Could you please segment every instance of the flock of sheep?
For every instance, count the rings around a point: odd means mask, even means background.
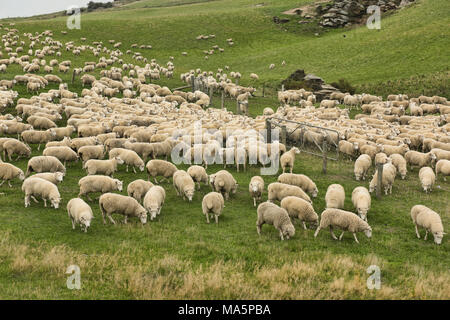
[[[181,80],[189,84],[193,77],[200,80],[204,88],[224,91],[225,95],[240,102],[243,113],[237,115],[225,109],[210,108],[210,96],[202,91],[188,92],[174,91],[150,82],[164,76],[171,79],[174,71],[173,56],[164,66],[133,51],[122,52],[116,42],[111,50],[101,42],[94,42],[90,45],[77,45],[72,41],[64,43],[53,39],[52,31],[20,36],[18,30],[0,25],[4,32],[0,49],[0,71],[5,71],[13,65],[20,65],[25,74],[0,82],[0,149],[4,162],[0,161],[0,185],[17,178],[23,180],[22,189],[25,196],[25,208],[38,198],[57,209],[62,201],[57,185],[62,181],[71,162],[81,160],[87,175],[79,180],[79,196],[67,202],[67,210],[74,229],[78,223],[85,232],[89,228],[93,214],[90,205],[81,198],[100,192],[99,204],[103,219],[115,224],[112,214],[123,214],[125,224],[128,218],[136,217],[145,225],[149,216],[152,221],[160,214],[166,198],[166,190],[158,184],[171,178],[177,195],[190,202],[201,183],[209,184],[212,190],[202,198],[202,211],[208,223],[212,217],[217,224],[229,197],[238,190],[238,182],[226,168],[210,175],[206,172],[210,156],[224,160],[230,157],[237,170],[250,164],[250,148],[257,148],[257,162],[263,166],[272,161],[279,161],[283,172],[276,181],[267,186],[268,202],[261,202],[266,187],[262,176],[254,176],[249,183],[249,192],[257,209],[257,231],[260,235],[262,224],[271,224],[279,231],[281,240],[295,235],[294,218],[317,227],[315,237],[322,228],[329,228],[332,236],[336,240],[333,228],[342,229],[341,240],[345,231],[351,232],[357,243],[356,232],[362,232],[371,238],[372,230],[367,219],[371,203],[370,193],[377,187],[377,172],[368,187],[359,186],[352,191],[352,201],[357,214],[344,210],[345,190],[340,184],[331,184],[325,193],[326,208],[320,216],[314,211],[311,198],[318,196],[316,184],[307,175],[293,173],[295,159],[300,150],[296,147],[289,148],[277,141],[270,143],[257,131],[265,129],[266,119],[272,117],[309,123],[319,127],[334,129],[337,133],[333,134],[319,128],[303,127],[288,137],[293,145],[319,145],[325,140],[355,162],[354,171],[356,180],[365,180],[372,165],[380,163],[384,165],[382,182],[385,193],[391,192],[396,176],[407,177],[407,165],[420,167],[419,177],[425,192],[431,192],[438,175],[450,176],[450,141],[449,130],[450,104],[442,97],[422,97],[410,99],[403,95],[390,95],[387,101],[372,95],[355,95],[336,93],[316,107],[316,97],[305,89],[281,91],[277,94],[281,105],[275,110],[267,108],[256,119],[248,116],[248,101],[257,89],[231,82],[242,77],[239,72],[226,73],[228,67],[218,69],[216,74],[198,69],[181,74]],[[66,73],[73,67],[71,60],[57,61],[64,50],[75,55],[90,51],[99,61],[86,62],[84,67],[72,68],[74,76],[79,76],[84,88],[79,97],[53,72]],[[417,204],[410,211],[419,238],[418,226],[432,233],[437,244],[441,243],[444,232],[439,214],[429,208]],[[127,185],[127,197],[113,192],[123,191],[123,182],[113,177],[119,166],[147,172],[149,181],[138,179]],[[184,171],[168,160],[176,147],[181,145],[184,152],[182,158],[190,161],[199,157],[201,162]],[[347,109],[337,108],[340,103],[361,108],[365,112],[350,120]],[[17,85],[23,85],[34,94],[31,98],[18,98],[18,93],[12,89]],[[26,173],[12,164],[13,158],[29,158]],[[41,155],[31,157],[31,144],[45,147]],[[51,82],[57,83],[59,88],[39,93]],[[125,54],[136,60],[136,64],[125,63],[121,57]],[[5,109],[15,105],[16,115],[2,113]],[[68,119],[65,127],[57,126],[63,115]],[[100,70],[100,79],[88,73]],[[286,122],[288,132],[296,125]],[[27,45],[27,55],[21,54]],[[201,129],[196,128],[195,123],[201,123]],[[259,79],[255,73],[250,79]],[[44,70],[45,76],[36,74]]]

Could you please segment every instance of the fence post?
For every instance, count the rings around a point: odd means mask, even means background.
[[[322,144],[323,160],[323,173],[326,174],[327,172],[327,143],[326,139],[324,139]]]
[[[221,91],[221,109],[225,108],[224,107],[224,103],[225,95],[223,88]]]
[[[377,163],[377,173],[378,177],[377,182],[377,188],[376,192],[378,200],[379,199],[381,199],[382,191],[382,182],[383,168],[383,164],[379,163],[378,165]]]
[[[287,130],[285,125],[281,126],[281,141],[285,146],[286,144],[286,140]]]
[[[240,114],[240,103],[237,99],[236,102],[236,114]]]
[[[192,88],[192,92],[195,92],[195,79],[194,75],[191,75],[191,82]]]
[[[72,85],[74,83],[75,77],[75,70],[73,70],[72,77]]]
[[[213,95],[213,87],[210,87],[209,90],[210,104],[211,105],[212,105]]]
[[[262,97],[265,97],[265,83],[263,83],[262,92]]]
[[[235,84],[238,85],[239,85],[239,80],[237,77],[235,80]]]
[[[271,129],[271,124],[269,119],[266,119],[266,123],[267,139],[266,137],[267,143],[271,144],[270,143],[272,142],[271,131],[272,127]]]
[[[284,84],[282,84],[281,88],[281,92],[282,92],[286,91],[284,89]]]

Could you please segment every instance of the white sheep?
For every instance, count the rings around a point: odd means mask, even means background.
[[[100,174],[109,176],[113,177],[114,172],[118,171],[117,170],[117,165],[119,164],[123,164],[124,162],[123,160],[117,157],[109,160],[101,160],[91,159],[85,162],[84,166],[83,164],[83,169],[87,170],[88,175],[93,175]]]
[[[156,179],[157,176],[163,176],[163,179],[166,180],[173,176],[174,173],[178,170],[176,166],[168,161],[156,159],[153,159],[148,162],[146,166],[148,174],[148,181],[150,181],[150,177],[153,177],[156,184],[158,184],[158,181]]]
[[[407,163],[405,159],[402,155],[398,154],[391,154],[389,158],[391,159],[391,163],[395,166],[397,170],[400,174],[402,179],[404,179],[406,178],[407,170]]]
[[[286,168],[289,167],[290,171],[290,173],[292,173],[294,165],[295,157],[295,155],[300,153],[300,150],[296,147],[292,147],[289,151],[285,152],[280,158],[280,163],[284,174]]]
[[[112,217],[112,213],[117,213],[121,214],[125,216],[124,223],[126,224],[129,217],[136,217],[140,220],[143,225],[147,223],[147,210],[135,199],[131,197],[112,193],[106,193],[99,197],[99,206],[102,213],[103,223],[106,224],[105,216],[107,216],[111,223],[116,224]]]
[[[296,196],[305,200],[310,203],[312,203],[311,199],[310,198],[300,187],[282,183],[275,182],[268,185],[268,202],[272,202],[276,200],[280,201],[284,198],[288,196]]]
[[[264,192],[264,181],[262,177],[258,176],[253,176],[250,181],[249,186],[249,191],[253,199],[254,205],[256,208],[256,200],[261,201],[263,190]]]
[[[333,184],[328,187],[325,197],[326,204],[326,208],[333,208],[342,209],[344,208],[345,196],[345,191],[343,186],[339,184]]]
[[[126,172],[128,172],[128,166],[132,166],[134,174],[136,172],[135,168],[137,167],[141,172],[143,172],[145,168],[145,164],[144,162],[135,151],[121,148],[115,148],[109,151],[109,157],[110,159],[115,158],[122,160],[123,162],[126,166]]]
[[[284,208],[288,213],[291,218],[298,218],[302,223],[305,230],[307,229],[306,222],[309,222],[316,226],[318,223],[318,216],[311,204],[303,199],[293,196],[288,196],[283,199],[280,204],[281,208]]]
[[[405,157],[406,162],[408,163],[410,167],[416,166],[420,168],[425,166],[429,166],[433,163],[431,162],[436,159],[436,155],[435,154],[430,152],[426,153],[422,153],[417,151],[411,150],[407,152],[406,152],[404,157]]]
[[[64,146],[55,146],[53,147],[49,147],[45,148],[43,152],[43,156],[53,156],[55,157],[62,162],[64,162],[64,166],[66,166],[66,162],[69,161],[77,161],[79,158],[76,152],[73,151],[70,147]]]
[[[130,196],[134,198],[140,202],[142,199],[146,194],[151,187],[153,187],[153,183],[146,181],[142,179],[138,179],[138,180],[133,181],[129,184],[127,188],[127,192],[128,196]]]
[[[217,225],[218,221],[218,218],[222,213],[224,206],[224,199],[221,193],[215,192],[210,192],[203,197],[202,204],[202,211],[203,213],[206,217],[207,223],[210,223],[209,218],[214,216],[214,218]]]
[[[83,146],[79,148],[77,152],[78,156],[82,159],[83,163],[84,163],[89,160],[92,159],[102,160],[104,157],[104,146],[102,145],[86,145],[88,146]]]
[[[392,193],[392,186],[394,182],[397,171],[394,165],[390,163],[386,163],[383,167],[382,180],[382,187],[384,187],[385,193],[387,196],[388,192],[389,191],[391,195]],[[373,176],[372,180],[370,182],[369,187],[369,191],[370,193],[374,191],[377,187],[378,183],[378,169]]]
[[[90,175],[92,176],[87,176],[80,179],[78,183],[80,190],[78,197],[81,198],[81,196],[86,195],[91,202],[93,200],[89,197],[89,193],[98,192],[105,193],[113,191],[118,191],[122,192],[123,182],[117,179],[114,179],[107,176],[99,175]]]
[[[449,176],[450,174],[450,160],[440,159],[436,164],[436,169],[435,167],[436,174],[436,178],[439,173],[440,173],[444,175],[444,181],[447,181],[445,176]]]
[[[148,211],[149,212],[151,221],[153,221],[156,217],[156,215],[160,215],[161,209],[164,203],[166,195],[165,190],[160,186],[152,186],[147,192],[144,197],[143,204],[143,205]]]
[[[358,182],[360,179],[365,180],[366,178],[367,173],[370,168],[372,164],[372,160],[370,156],[366,154],[361,154],[357,159],[355,162],[354,166],[354,170],[355,178]]]
[[[422,187],[425,192],[426,193],[431,192],[434,185],[436,176],[431,167],[422,167],[419,171],[419,177]]]
[[[427,240],[428,231],[432,233],[434,238],[434,242],[439,245],[442,241],[443,236],[445,234],[441,219],[438,213],[425,206],[421,205],[416,205],[411,208],[410,214],[414,224],[417,237],[420,239],[420,235],[418,229],[419,226],[425,229],[426,233],[424,239]]]
[[[371,205],[371,197],[369,192],[366,187],[360,186],[354,189],[352,193],[352,202],[358,214],[363,220],[367,222],[367,214],[370,209]]]
[[[213,189],[214,191],[222,193],[222,195],[224,195],[225,200],[228,200],[229,198],[230,193],[235,194],[237,190],[238,186],[237,182],[234,178],[228,171],[224,170],[221,170],[214,174],[213,181]]]
[[[343,153],[347,155],[352,158],[353,157],[355,156],[359,148],[359,144],[358,142],[354,142],[352,143],[345,140],[340,140],[338,146],[339,152]]]
[[[258,236],[261,234],[261,228],[263,224],[270,224],[274,226],[279,232],[281,240],[292,238],[295,234],[295,228],[290,219],[288,213],[285,209],[280,207],[275,204],[268,202],[263,202],[258,206],[257,211],[257,219],[256,224]]]
[[[25,194],[25,207],[30,206],[30,197],[38,204],[36,197],[41,197],[44,201],[44,206],[47,207],[47,199],[51,202],[51,206],[52,206],[56,209],[58,209],[61,198],[60,194],[57,187],[52,183],[46,180],[40,178],[30,177],[23,182],[22,186],[22,190]]]
[[[192,178],[186,171],[182,170],[177,170],[173,175],[173,184],[175,189],[178,196],[182,196],[183,200],[188,199],[190,203],[191,202],[194,194],[195,188],[195,184]]]
[[[67,204],[67,209],[68,215],[71,220],[73,230],[75,229],[76,223],[80,225],[82,231],[87,232],[88,229],[94,216],[91,208],[85,201],[79,198],[72,198]]]
[[[208,176],[204,167],[196,165],[193,165],[188,168],[187,172],[191,177],[193,180],[197,185],[197,189],[200,190],[200,182],[202,182],[206,184],[208,184]]]
[[[0,159],[0,180],[2,180],[1,184],[0,182],[0,187],[6,181],[8,181],[8,185],[11,189],[12,186],[10,182],[12,180],[16,178],[19,178],[22,182],[25,178],[24,172],[19,168],[9,163],[2,163]]]
[[[321,229],[330,228],[330,232],[334,240],[339,240],[336,236],[333,231],[333,227],[337,227],[343,230],[342,234],[338,237],[340,241],[347,230],[352,233],[356,242],[359,243],[359,242],[356,236],[356,232],[363,232],[370,239],[372,234],[372,229],[368,223],[352,212],[346,211],[340,209],[332,208],[328,208],[322,212],[319,226],[315,232],[313,237],[316,237]]]
[[[38,173],[30,177],[36,177],[41,178],[50,182],[56,185],[57,185],[63,181],[64,177],[64,173],[60,172],[52,172],[54,173],[49,172],[46,172],[42,173]]]
[[[62,163],[54,156],[35,156],[28,161],[26,175],[27,176],[32,172],[40,173],[45,172],[59,172],[66,173],[66,169]]]
[[[309,194],[314,198],[318,196],[318,190],[316,184],[307,176],[303,174],[284,173],[279,176],[277,180],[278,182],[292,185],[300,187],[302,190]]]

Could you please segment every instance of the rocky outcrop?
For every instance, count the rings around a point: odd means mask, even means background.
[[[301,84],[301,87],[305,88],[314,92],[318,101],[329,98],[332,92],[338,92],[339,90],[330,85],[325,83],[323,79],[313,74],[305,74],[304,70],[298,69],[293,73],[286,79],[282,81],[282,84],[285,85],[289,83],[296,83]],[[299,87],[294,89],[301,89]]]

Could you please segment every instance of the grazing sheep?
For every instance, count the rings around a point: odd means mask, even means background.
[[[432,148],[430,152],[434,154],[435,158],[436,158],[435,161],[438,161],[443,159],[448,160],[450,160],[450,151],[443,150],[438,148]]]
[[[428,231],[432,233],[434,238],[434,242],[439,245],[442,241],[443,236],[445,234],[441,219],[438,213],[425,206],[421,205],[416,205],[411,208],[411,217],[415,226],[416,235],[420,240],[420,235],[418,229],[419,226],[425,229],[426,233],[424,239],[427,240]]]
[[[194,194],[195,188],[195,184],[192,178],[186,171],[182,170],[177,170],[173,175],[173,184],[175,189],[178,196],[182,196],[183,200],[188,199],[190,203],[191,202]]]
[[[257,231],[258,235],[261,235],[261,228],[264,223],[269,224],[274,226],[279,232],[281,240],[288,239],[295,235],[295,230],[294,226],[290,220],[288,212],[283,208],[281,208],[275,204],[268,202],[263,202],[258,206],[257,211],[257,219],[256,223]]]
[[[345,196],[345,191],[343,187],[339,184],[333,184],[328,187],[325,197],[326,204],[326,208],[333,208],[342,209],[344,208]]]
[[[382,187],[384,187],[385,193],[387,195],[389,190],[391,195],[392,193],[392,186],[394,182],[397,171],[394,165],[390,163],[387,163],[383,165],[382,181]],[[372,180],[370,182],[369,187],[369,191],[370,193],[374,191],[376,189],[378,181],[378,169],[373,176]]]
[[[193,165],[188,168],[187,172],[191,177],[193,180],[197,185],[197,189],[200,190],[200,182],[202,182],[206,184],[207,186],[208,182],[208,176],[204,167],[196,165]]]
[[[443,160],[439,160],[436,164],[436,169],[435,167],[436,173],[436,178],[439,173],[440,173],[444,175],[444,181],[447,181],[445,176],[446,176],[450,175],[450,162],[449,160],[441,159]]]
[[[27,158],[30,157],[31,153],[31,149],[29,146],[18,140],[14,139],[6,138],[9,140],[6,140],[3,144],[3,150],[4,158],[6,161],[6,156],[8,156],[9,161],[12,161],[12,155],[17,154],[18,157],[17,157],[16,161],[18,161],[22,156]]]
[[[318,190],[316,184],[307,176],[302,174],[284,173],[279,176],[277,181],[281,183],[288,184],[300,187],[302,190],[309,194],[314,198],[318,196]]]
[[[62,141],[51,141],[47,143],[46,142],[45,148],[52,147],[61,146],[65,146],[70,147],[71,139],[67,137],[64,137]]]
[[[24,131],[21,133],[21,137],[24,142],[28,144],[38,144],[38,150],[40,150],[40,146],[41,144],[45,144],[50,141],[53,140],[56,135],[55,131],[52,129],[50,129],[46,131],[28,130]]]
[[[34,175],[30,176],[32,177],[36,177],[41,178],[50,182],[56,185],[57,185],[63,181],[64,175],[62,172],[55,172],[51,173],[49,172],[46,172],[42,173],[38,173]]]
[[[249,186],[249,191],[254,201],[254,205],[256,208],[256,200],[261,201],[262,198],[262,194],[264,190],[264,181],[262,177],[258,176],[253,176],[250,181]]]
[[[275,182],[268,185],[268,202],[272,202],[276,200],[280,201],[284,198],[288,196],[295,196],[303,199],[310,203],[312,203],[311,199],[310,198],[300,187],[286,184],[277,182]]]
[[[138,179],[130,183],[127,188],[127,194],[135,199],[140,202],[145,195],[152,186],[153,188],[153,183],[146,181],[142,179]]]
[[[300,150],[296,147],[292,147],[289,151],[285,152],[280,158],[280,163],[284,174],[286,168],[289,167],[290,171],[290,173],[292,173],[294,165],[295,157],[295,155],[300,153]]]
[[[376,165],[381,164],[386,164],[389,160],[388,156],[385,153],[381,152],[380,152],[375,155],[375,163]]]
[[[431,167],[422,167],[419,171],[419,177],[422,187],[426,193],[431,192],[432,190],[433,184],[434,186],[436,176]]]
[[[391,159],[391,163],[395,166],[397,170],[400,174],[402,179],[404,179],[406,178],[407,170],[407,163],[405,159],[402,155],[398,154],[391,154],[389,158]]]
[[[412,169],[413,165],[414,166],[421,168],[425,166],[431,166],[432,162],[436,159],[436,155],[435,154],[430,152],[426,153],[423,153],[416,151],[411,150],[411,151],[406,152],[405,156],[404,156],[406,161]]]
[[[359,149],[359,150],[361,154],[367,155],[372,159],[370,160],[374,160],[377,153],[379,153],[380,149],[382,149],[378,146],[375,146],[367,144],[360,146]]]
[[[45,172],[59,172],[66,173],[66,169],[62,163],[54,156],[35,156],[28,161],[26,175],[27,176],[32,172],[40,173]]]
[[[113,191],[117,191],[122,192],[123,182],[117,179],[114,179],[107,176],[99,175],[94,175],[90,176],[87,176],[80,179],[78,183],[80,190],[78,197],[85,195],[87,196],[88,200],[92,201],[93,200],[89,197],[89,193],[99,192],[101,193],[105,193]]]
[[[208,224],[210,223],[209,219],[211,214],[211,219],[214,215],[214,218],[217,225],[218,223],[218,218],[222,213],[224,206],[224,199],[221,193],[215,192],[210,192],[203,197],[202,204],[202,211],[206,218]]]
[[[224,170],[221,170],[216,173],[215,172],[213,183],[213,190],[217,192],[219,192],[223,195],[224,195],[225,200],[229,200],[229,195],[230,193],[235,194],[237,190],[238,186],[238,184],[234,178],[228,171]]]
[[[367,222],[367,214],[370,209],[371,205],[371,197],[369,192],[366,187],[359,186],[354,189],[352,193],[352,202],[360,218]]]
[[[403,156],[405,155],[405,153],[409,151],[409,149],[408,145],[404,144],[403,144],[399,146],[386,145],[382,145],[381,150],[383,152],[388,156],[392,155],[393,154],[399,154]]]
[[[339,152],[343,153],[347,155],[351,158],[353,158],[356,154],[358,152],[359,146],[358,142],[354,142],[352,143],[344,140],[340,140],[339,142],[338,149],[339,147]]]
[[[22,182],[25,178],[25,176],[23,171],[19,168],[9,163],[2,163],[0,159],[0,180],[2,180],[1,184],[0,182],[0,187],[6,181],[8,181],[8,185],[11,189],[12,186],[10,182],[12,180],[16,178],[19,178]]]
[[[80,147],[77,152],[78,156],[82,159],[83,163],[84,163],[89,160],[92,159],[102,160],[104,157],[104,146],[102,145],[88,145],[86,146]]]
[[[367,173],[370,168],[372,164],[372,161],[370,156],[366,154],[361,154],[357,159],[355,162],[354,166],[354,170],[355,178],[358,182],[360,179],[365,180],[366,178]]]
[[[156,215],[159,215],[162,207],[164,203],[166,195],[165,190],[160,186],[152,186],[147,192],[144,197],[143,204],[144,206],[148,211],[150,215],[150,220],[153,221],[156,217]]]
[[[47,207],[47,199],[51,202],[51,206],[52,206],[56,209],[58,209],[61,198],[57,187],[52,183],[46,180],[40,178],[30,177],[23,182],[22,186],[22,190],[25,194],[25,207],[30,206],[30,197],[37,203],[39,203],[35,197],[41,197],[44,201],[44,206]]]
[[[320,224],[315,232],[314,237],[318,237],[317,236],[320,230],[329,227],[333,239],[337,240],[337,238],[333,231],[333,227],[337,227],[343,230],[342,234],[339,236],[339,240],[341,240],[346,230],[353,233],[354,239],[358,244],[359,242],[356,236],[356,232],[363,232],[369,238],[371,238],[372,230],[368,223],[352,212],[346,211],[340,209],[332,208],[328,208],[322,212],[321,217]]]
[[[318,216],[311,204],[303,199],[293,196],[288,196],[283,199],[280,204],[281,208],[284,208],[288,213],[291,219],[298,218],[302,223],[305,230],[307,229],[306,222],[311,222],[315,226],[317,226],[319,221]]]
[[[75,230],[75,225],[78,224],[80,225],[82,231],[87,232],[87,229],[90,227],[91,221],[93,218],[93,213],[91,207],[83,200],[79,198],[72,198],[67,204],[67,209],[68,215],[71,220],[73,230]]]
[[[110,159],[115,158],[121,159],[125,165],[126,163],[126,172],[128,172],[128,166],[132,166],[134,174],[135,172],[136,174],[136,167],[142,172],[143,172],[145,168],[145,164],[144,162],[135,151],[130,150],[121,148],[115,148],[109,151],[109,157]]]
[[[129,217],[136,217],[140,220],[143,225],[147,223],[147,210],[135,199],[131,197],[112,193],[106,193],[99,197],[99,205],[102,213],[103,223],[106,225],[105,214],[111,222],[111,223],[116,224],[111,215],[113,213],[117,213],[121,214],[125,216],[124,223],[126,224]]]
[[[163,180],[167,180],[178,170],[175,165],[165,160],[153,159],[148,162],[146,166],[148,174],[148,181],[150,181],[150,177],[153,177],[156,184],[158,184],[158,181],[156,179],[157,176],[163,176]]]
[[[117,157],[109,160],[101,160],[91,159],[85,162],[83,168],[87,171],[88,175],[94,175],[98,174],[105,175],[113,177],[114,172],[118,171],[117,170],[117,165],[119,164],[123,164],[124,162],[123,160]]]
[[[78,156],[70,147],[64,146],[57,146],[53,147],[49,147],[45,148],[43,152],[43,156],[53,156],[57,158],[62,162],[64,162],[64,166],[66,166],[66,162],[69,161],[78,161],[79,157]]]

